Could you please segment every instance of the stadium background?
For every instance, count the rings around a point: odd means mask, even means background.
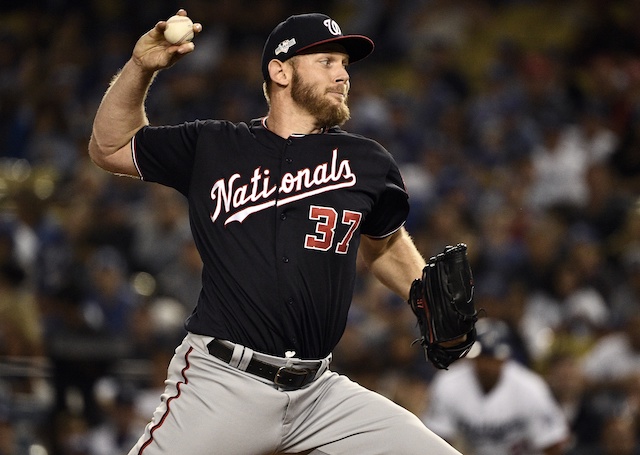
[[[545,376],[566,411],[573,430],[573,453],[599,445],[610,421],[624,422],[634,446],[639,435],[640,366],[616,383],[598,383],[594,372],[581,367],[603,337],[638,333],[640,300],[640,1],[404,0],[283,1],[253,0],[128,2],[124,0],[5,1],[0,29],[0,454],[102,454],[127,452],[130,434],[137,436],[158,399],[169,355],[183,334],[181,322],[195,301],[200,265],[189,236],[184,200],[166,189],[104,174],[90,163],[86,151],[93,114],[110,80],[127,59],[138,36],[183,6],[204,28],[195,53],[158,76],[146,107],[152,123],[162,124],[202,118],[251,119],[265,114],[259,65],[262,43],[274,24],[293,13],[321,11],[331,15],[347,33],[365,33],[377,42],[374,55],[352,67],[351,119],[344,128],[376,138],[392,152],[403,170],[413,204],[407,227],[425,255],[436,253],[447,243],[467,242],[476,276],[478,306],[513,327],[517,359]],[[406,304],[378,285],[362,267],[347,331],[336,352],[334,367],[421,415],[428,405],[429,381],[435,372],[412,342],[418,332]],[[631,359],[640,365],[640,347]]]

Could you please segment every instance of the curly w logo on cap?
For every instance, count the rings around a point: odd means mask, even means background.
[[[327,15],[316,13],[311,13],[291,16],[273,29],[264,46],[262,57],[262,71],[264,80],[269,80],[268,65],[272,59],[277,59],[283,62],[295,55],[317,45],[334,42],[339,42],[345,49],[349,57],[350,62],[353,63],[366,57],[373,51],[374,44],[371,39],[363,35],[344,35],[339,25]]]

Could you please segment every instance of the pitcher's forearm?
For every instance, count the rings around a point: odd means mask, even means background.
[[[114,79],[102,100],[95,116],[89,149],[92,159],[98,162],[102,159],[116,152],[127,144],[135,133],[142,127],[149,123],[145,113],[144,104],[147,92],[156,73],[141,68],[130,59]]]
[[[425,260],[415,246],[411,238],[403,227],[399,231],[384,239],[372,239],[363,235],[361,239],[360,253],[366,264],[379,281],[403,298],[407,300],[411,284],[414,279],[420,277],[425,264]]]

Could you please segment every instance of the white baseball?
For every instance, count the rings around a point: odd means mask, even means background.
[[[165,39],[172,44],[180,44],[192,40],[194,36],[192,20],[186,16],[174,15],[167,20],[167,25],[164,34]]]

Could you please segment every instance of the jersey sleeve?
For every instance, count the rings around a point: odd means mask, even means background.
[[[198,137],[203,122],[195,121],[172,126],[144,127],[138,131],[132,139],[131,143],[134,161],[141,178],[146,181],[156,182],[176,189],[186,196],[188,192]]]
[[[448,389],[449,385],[442,374],[437,374],[431,385],[431,390],[428,407],[421,419],[425,425],[435,433],[446,440],[452,441],[458,432],[458,426],[453,409],[445,397],[451,396]]]
[[[397,165],[389,154],[390,163],[388,171],[386,175],[384,187],[372,210],[363,222],[362,231],[363,234],[374,238],[382,238],[392,234],[402,227],[405,223],[409,212],[408,194],[403,180]]]
[[[530,403],[531,423],[529,429],[530,433],[529,437],[536,449],[543,450],[567,439],[569,432],[567,421],[560,407],[555,400],[548,386],[541,379],[538,380],[537,389],[532,386],[531,389],[532,394]]]

